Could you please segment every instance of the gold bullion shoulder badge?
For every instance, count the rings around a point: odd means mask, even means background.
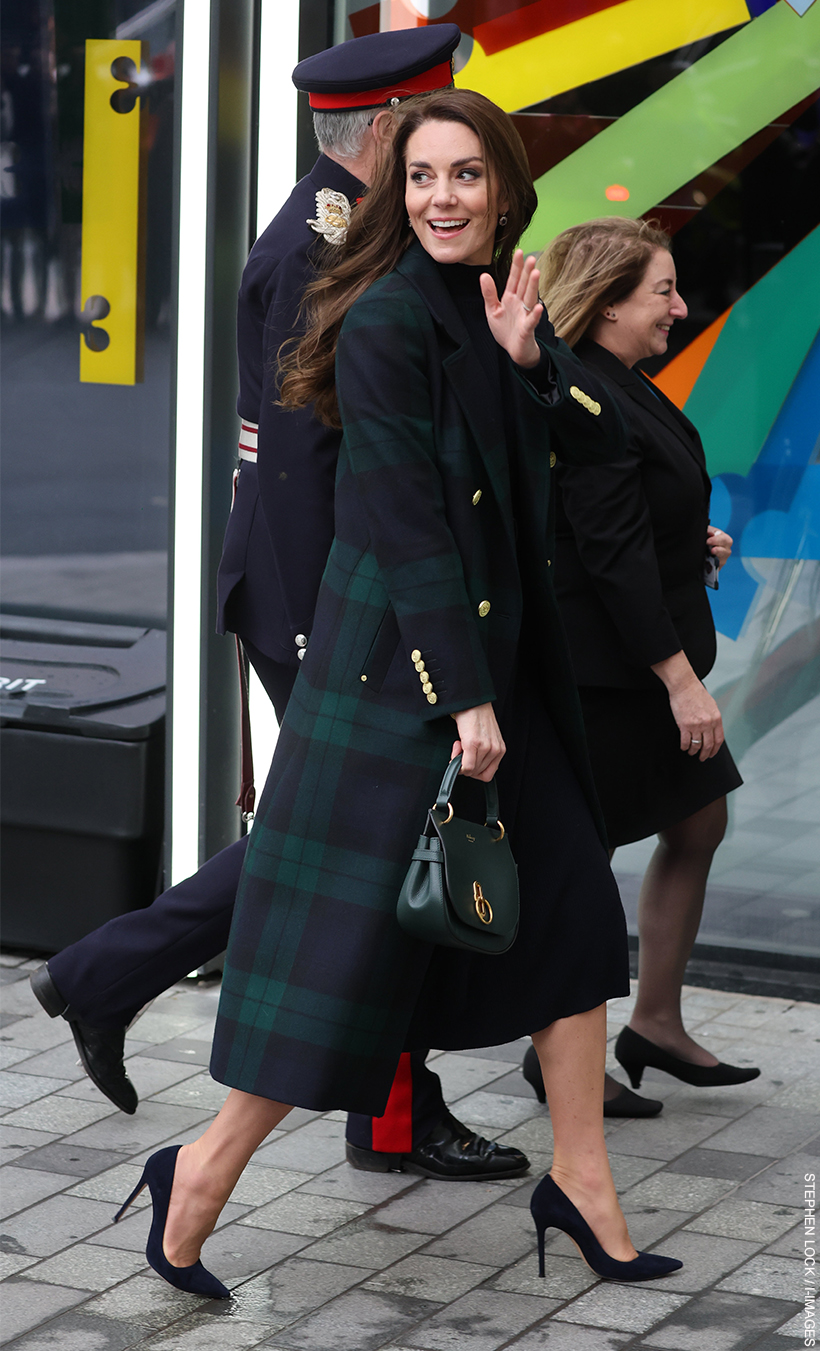
[[[309,219],[305,222],[316,232],[324,236],[329,243],[338,245],[344,242],[351,215],[351,204],[343,193],[327,188],[323,188],[316,192],[316,219]]]

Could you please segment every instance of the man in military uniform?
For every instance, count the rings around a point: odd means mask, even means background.
[[[293,74],[297,88],[309,93],[321,156],[255,244],[243,273],[238,306],[240,470],[218,575],[219,629],[237,633],[281,721],[310,633],[316,597],[334,533],[333,498],[340,434],[322,425],[309,411],[287,412],[277,406],[279,347],[301,329],[300,308],[318,254],[342,242],[350,215],[374,171],[381,142],[390,134],[392,110],[402,99],[452,84],[452,55],[460,35],[456,25],[440,25],[360,38],[300,62]],[[195,875],[162,894],[151,907],[120,916],[52,958],[32,976],[32,987],[47,1013],[68,1019],[85,1069],[100,1090],[125,1112],[135,1112],[138,1100],[123,1064],[125,1029],[145,1003],[225,948],[246,845],[243,838],[208,861]],[[348,1116],[347,1155],[354,1166],[377,1171],[400,1169],[406,1161],[433,1177],[485,1179],[518,1175],[529,1166],[524,1154],[476,1136],[447,1112],[438,1077],[426,1067],[424,1052],[402,1054],[385,1114],[379,1118]]]

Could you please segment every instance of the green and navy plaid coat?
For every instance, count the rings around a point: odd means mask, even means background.
[[[398,892],[456,737],[450,713],[503,698],[513,670],[522,618],[521,558],[528,560],[527,600],[537,597],[537,614],[531,617],[547,707],[597,820],[597,808],[571,669],[551,587],[549,564],[550,472],[556,455],[576,464],[616,458],[624,445],[623,425],[613,399],[542,321],[544,356],[532,383],[516,373],[520,394],[511,413],[497,405],[462,320],[432,259],[413,244],[394,273],[374,284],[352,307],[342,328],[337,357],[337,382],[344,429],[336,486],[336,533],[317,604],[314,628],[288,708],[248,848],[227,955],[211,1069],[216,1079],[246,1091],[312,1109],[382,1114],[432,949],[406,936],[394,919]],[[513,522],[506,440],[512,416],[527,481],[528,513]],[[447,1045],[476,1046],[475,1022],[465,1008],[463,1029],[449,1027]]]

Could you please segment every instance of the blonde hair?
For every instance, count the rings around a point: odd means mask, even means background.
[[[670,239],[657,220],[636,220],[620,217],[603,217],[571,227],[556,237],[546,249],[539,260],[540,278],[539,290],[557,334],[572,348],[579,342],[603,306],[624,301],[642,281],[651,258],[658,249],[670,251]]]

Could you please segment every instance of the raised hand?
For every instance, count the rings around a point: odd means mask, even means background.
[[[516,364],[525,368],[534,368],[538,363],[541,354],[533,334],[541,316],[541,303],[538,297],[539,273],[531,256],[525,260],[522,250],[518,249],[515,253],[507,282],[501,297],[498,297],[496,284],[488,273],[481,274],[480,282],[488,323],[493,336]]]

